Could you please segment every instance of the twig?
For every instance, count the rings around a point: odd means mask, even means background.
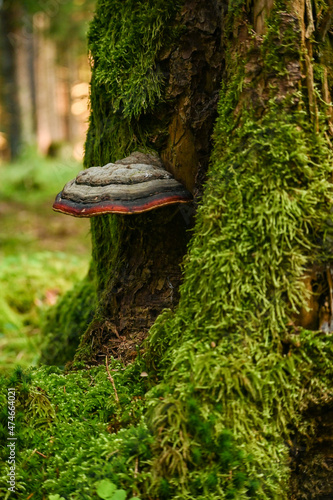
[[[49,458],[40,452],[36,450],[38,449],[34,449],[32,453],[31,453],[27,459],[25,459],[23,463],[25,464],[32,456],[36,453],[43,457],[43,458],[47,458],[45,459]]]
[[[108,364],[107,355],[106,358],[106,369],[108,374],[108,378],[111,382],[114,390],[116,402],[117,401],[119,404],[119,400],[116,388],[113,377],[111,375]]]
[[[135,481],[136,480],[138,473],[139,457],[136,457],[135,460],[134,477]],[[133,497],[135,496],[136,492],[135,493],[135,489],[133,486],[133,492],[132,490]]]
[[[32,456],[36,453],[37,449],[34,449],[32,453],[31,453],[27,459],[25,459],[23,463],[25,464]]]
[[[327,277],[329,289],[330,305],[330,312],[331,316],[330,320],[332,323],[333,311],[333,284],[332,279],[330,266],[327,266]]]
[[[138,473],[138,463],[139,459],[140,458],[136,457],[135,462],[134,477],[135,478],[137,477]]]

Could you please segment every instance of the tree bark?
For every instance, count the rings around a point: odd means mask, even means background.
[[[26,20],[26,24],[31,26],[31,32],[25,32],[26,27],[20,29],[19,33],[20,39],[20,43],[16,46],[15,55],[15,64],[17,76],[17,87],[21,124],[21,139],[23,144],[29,146],[34,145],[36,133],[35,113],[34,76],[34,41],[32,31],[32,19],[22,10],[18,9],[20,17]]]

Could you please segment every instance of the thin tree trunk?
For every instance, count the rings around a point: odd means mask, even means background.
[[[37,138],[38,146],[41,152],[47,154],[52,143],[57,143],[64,139],[59,109],[59,100],[57,84],[58,84],[57,71],[57,56],[56,43],[45,35],[45,31],[49,25],[49,21],[46,15],[39,13],[37,18],[35,18],[36,33],[36,93],[37,115]]]
[[[20,20],[16,6],[10,1],[4,0],[0,9],[0,33],[1,69],[3,85],[2,92],[2,104],[6,111],[6,128],[8,131],[8,141],[12,159],[17,157],[21,149],[21,116],[18,95],[17,77],[15,52],[15,48],[20,41],[19,28],[19,22]]]
[[[24,34],[23,29],[20,34],[21,36],[21,41],[20,45],[16,47],[15,53],[17,74],[18,89],[18,98],[20,110],[22,142],[25,145],[33,145],[35,141],[35,135],[36,131],[35,126],[35,122],[34,81],[34,51],[33,34]]]

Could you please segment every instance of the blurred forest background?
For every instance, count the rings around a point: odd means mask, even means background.
[[[95,0],[0,0],[0,262],[0,373],[18,364],[25,366],[37,363],[42,342],[41,329],[45,312],[87,269],[90,251],[89,222],[54,214],[51,207],[56,193],[81,169],[89,112],[88,102],[90,70],[86,41],[88,26],[94,11]]]

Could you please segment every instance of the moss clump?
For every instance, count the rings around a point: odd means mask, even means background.
[[[179,32],[173,28],[175,17],[183,2],[179,1],[174,2],[161,0],[141,1],[128,0],[124,2],[117,0],[111,2],[100,0],[97,4],[95,16],[90,26],[88,37],[88,46],[92,60],[91,101],[90,125],[86,143],[85,165],[88,167],[109,162],[126,156],[137,149],[148,149],[156,147],[150,142],[149,137],[156,135],[156,116],[154,122],[146,119],[147,114],[161,105],[163,100],[164,78],[162,71],[156,60],[161,48],[165,50],[174,43]]]
[[[40,363],[64,366],[67,362],[72,360],[83,333],[92,319],[95,311],[96,303],[96,294],[95,285],[90,272],[87,277],[75,285],[73,289],[66,293],[55,307],[51,309],[47,312],[43,321],[42,334],[44,338],[40,360]]]
[[[16,398],[15,437],[17,437],[16,448],[16,493],[13,498],[27,497],[32,494],[37,500],[41,500],[51,494],[66,498],[85,499],[99,498],[96,492],[99,482],[103,479],[108,479],[127,492],[138,491],[145,486],[149,477],[147,462],[151,457],[151,449],[152,436],[142,418],[144,402],[145,383],[140,374],[140,366],[130,367],[124,373],[120,364],[110,362],[110,369],[116,385],[119,402],[116,401],[114,389],[107,376],[105,366],[68,374],[56,367],[44,367],[23,372],[20,368],[6,378],[2,376],[0,395],[0,430],[1,442],[0,455],[3,466],[0,475],[0,491],[4,499],[7,492],[8,455],[7,438],[7,387],[15,388]],[[136,474],[135,465],[137,459],[140,464],[140,469]]]
[[[287,498],[288,450],[285,445],[291,424],[302,427],[299,411],[301,407],[300,396],[308,385],[311,376],[316,390],[324,397],[332,383],[330,338],[326,340],[325,371],[319,370],[305,351],[283,353],[283,341],[290,333],[288,324],[292,314],[302,305],[305,295],[301,281],[306,265],[321,254],[320,244],[324,237],[324,221],[327,216],[332,187],[328,180],[332,169],[330,152],[322,138],[311,134],[301,116],[282,115],[272,104],[272,110],[261,123],[248,118],[244,126],[236,131],[231,142],[224,134],[226,126],[223,94],[216,132],[216,150],[202,206],[199,210],[195,232],[185,269],[185,278],[178,310],[175,315],[164,313],[152,329],[149,340],[150,354],[154,360],[161,355],[160,367],[168,384],[157,386],[152,393],[150,421],[158,436],[159,444],[155,457],[156,485],[161,477],[166,476],[180,498],[193,498],[196,476],[200,476],[202,485],[207,464],[218,467],[218,454],[212,450],[199,469],[191,469],[198,458],[190,456],[189,451],[193,446],[203,446],[191,429],[191,419],[188,415],[187,402],[193,393],[200,403],[200,422],[203,427],[214,417],[214,440],[225,429],[233,433],[233,454],[253,457],[229,466],[234,478],[246,473],[244,483],[238,482],[237,498]],[[218,481],[210,498],[229,498],[230,479],[219,469]],[[319,341],[312,332],[302,337],[305,344]],[[257,486],[256,492],[249,487],[249,477]],[[208,431],[202,429],[200,435],[210,439]],[[179,485],[179,475],[184,483]]]
[[[103,94],[105,100],[111,103],[113,111],[121,115],[125,118],[137,117],[158,103],[162,97],[163,73],[156,63],[156,58],[159,51],[175,38],[176,34],[169,30],[170,22],[178,11],[181,1],[172,2],[161,0],[142,0],[138,1],[128,0],[115,0],[111,2],[103,0],[98,2],[95,18],[91,24],[88,36],[89,46],[93,60],[94,85],[100,99]]]

